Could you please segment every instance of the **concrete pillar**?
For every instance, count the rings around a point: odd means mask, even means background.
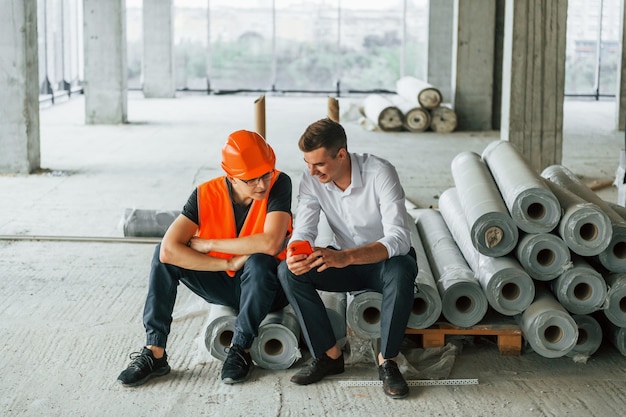
[[[84,87],[86,124],[118,124],[127,122],[127,82],[125,0],[84,0]]]
[[[173,43],[173,0],[143,0],[143,93],[146,98],[173,98],[176,92],[175,87]]]
[[[40,140],[38,74],[37,9],[37,0],[2,0],[0,4],[0,92],[0,162],[0,173],[29,174],[40,167]]]
[[[503,48],[505,25],[505,2],[501,1],[496,1],[496,12],[494,44],[494,63],[493,86],[492,120],[492,128],[495,130],[500,130],[501,126],[502,94],[502,70]]]
[[[617,80],[618,84],[617,86],[616,109],[616,130],[624,130],[626,123],[626,55],[625,51],[626,45],[626,32],[625,28],[626,24],[626,14],[625,1],[620,1],[620,19],[621,23],[620,28],[621,50],[621,56],[619,62],[620,63]]]
[[[430,0],[429,5],[427,69],[427,76],[426,81],[440,90],[444,102],[452,102],[452,54],[453,34],[454,6],[455,0]]]
[[[493,88],[494,48],[496,0],[475,0],[471,1],[455,0],[453,32],[452,75],[453,106],[457,114],[458,130],[492,130],[492,110]]]
[[[549,165],[562,163],[563,107],[565,75],[565,60],[567,11],[568,1],[521,0],[507,0],[505,8],[505,33],[504,37],[501,138],[510,141],[539,173]]]

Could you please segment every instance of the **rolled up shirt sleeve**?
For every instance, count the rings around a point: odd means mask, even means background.
[[[311,187],[311,181],[316,180],[305,173],[303,173],[300,184],[299,189],[297,209],[294,216],[294,226],[292,236],[290,241],[307,240],[314,245],[318,232],[318,225],[320,217],[320,204],[318,199]]]
[[[377,240],[386,247],[390,257],[401,255],[405,255],[409,252],[411,244],[411,240],[405,201],[405,193],[402,187],[397,173],[394,167],[390,164],[386,164],[376,175],[375,186],[378,197],[384,236]]]

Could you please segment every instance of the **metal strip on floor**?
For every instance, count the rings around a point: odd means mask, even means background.
[[[445,379],[441,380],[406,380],[408,386],[418,386],[457,385],[478,385],[478,379]],[[340,386],[352,387],[373,386],[381,386],[383,381],[375,380],[363,380],[359,381],[355,380],[342,380],[338,382]]]

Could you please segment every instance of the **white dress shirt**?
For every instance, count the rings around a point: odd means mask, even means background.
[[[351,182],[344,192],[332,182],[323,184],[305,168],[300,182],[297,211],[295,217],[293,234],[291,240],[307,240],[313,244],[317,236],[321,209],[325,214],[333,234],[332,246],[338,249],[347,249],[361,246],[378,241],[386,247],[389,257],[408,254],[411,246],[410,232],[405,202],[405,194],[394,166],[389,162],[374,155],[366,154],[349,153],[351,164]]]

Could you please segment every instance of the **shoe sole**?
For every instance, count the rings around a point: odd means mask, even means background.
[[[407,397],[408,396],[408,392],[404,394],[387,394],[385,391],[385,394],[389,397],[393,399],[402,399]]]
[[[121,385],[125,387],[135,387],[141,385],[142,385],[154,377],[157,377],[166,375],[171,372],[171,368],[168,364],[168,366],[163,368],[148,375],[142,379],[131,383],[125,383],[122,381],[118,379],[117,382]]]
[[[292,382],[298,385],[308,385],[319,382],[327,376],[337,375],[341,374],[345,372],[345,369],[340,369],[342,370],[337,370],[329,372],[322,376],[321,378],[309,381],[298,381],[293,379],[296,378],[297,374],[293,376],[290,380]]]
[[[228,378],[222,378],[222,382],[226,384],[231,385],[244,382],[248,380],[252,370],[252,365],[248,372],[245,376],[239,379],[235,379],[227,377]]]

